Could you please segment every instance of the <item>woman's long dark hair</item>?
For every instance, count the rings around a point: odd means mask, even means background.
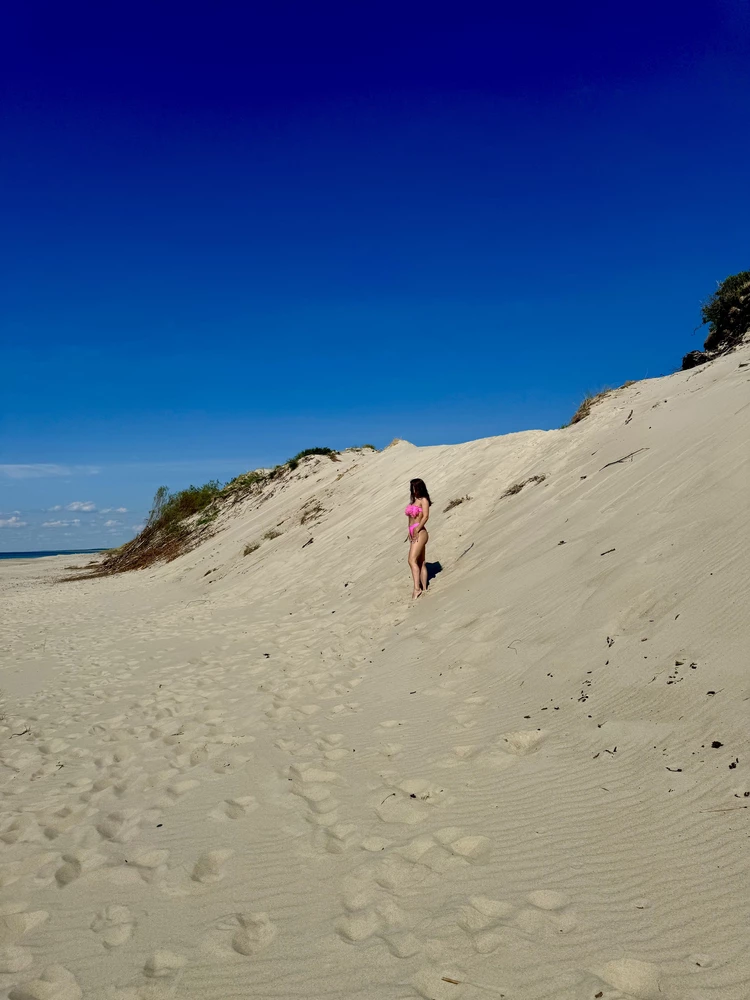
[[[418,478],[410,480],[410,494],[412,503],[419,498],[425,498],[431,506],[432,504],[427,488],[423,480]]]

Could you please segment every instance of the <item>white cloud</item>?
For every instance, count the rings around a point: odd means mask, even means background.
[[[30,463],[28,464],[0,464],[0,475],[15,479],[38,478],[83,475],[97,475],[101,469],[91,466],[69,466],[52,463]]]
[[[80,519],[73,519],[71,520],[59,520],[43,522],[42,527],[46,528],[73,527],[77,527],[81,524]]]
[[[61,504],[60,506],[59,504],[48,508],[48,512],[54,512],[59,511],[63,509]]]
[[[146,525],[145,526],[145,522],[140,524],[136,524],[131,526],[133,531],[134,530],[139,532],[144,529]]]
[[[127,508],[120,506],[122,507],[111,508],[113,507],[103,508],[99,512],[103,514],[110,513],[124,513],[128,512]]]
[[[69,511],[78,511],[91,512],[96,510],[96,505],[90,501],[75,501],[66,505],[65,509]]]
[[[114,527],[118,526],[122,523],[118,521],[113,519],[111,519],[104,522],[104,526],[107,527]]]
[[[22,521],[15,515],[7,519],[0,519],[0,528],[22,528],[27,526],[27,522]]]

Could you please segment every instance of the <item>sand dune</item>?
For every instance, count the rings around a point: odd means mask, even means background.
[[[560,431],[521,433],[454,446],[417,448],[403,441],[381,452],[308,459],[270,495],[235,506],[223,515],[212,538],[172,564],[113,578],[56,585],[62,560],[0,564],[3,603],[0,867],[0,996],[16,1000],[231,998],[508,1000],[746,1000],[750,995],[750,851],[749,639],[750,348],[702,367],[618,390],[596,404],[587,420]],[[435,500],[428,557],[434,576],[428,595],[411,604],[403,509],[410,477],[423,476]]]

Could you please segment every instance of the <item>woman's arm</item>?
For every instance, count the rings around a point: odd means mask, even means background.
[[[425,525],[428,519],[429,519],[430,505],[426,498],[419,498],[419,502],[423,512],[420,514],[416,523],[417,527],[413,535],[417,535]]]

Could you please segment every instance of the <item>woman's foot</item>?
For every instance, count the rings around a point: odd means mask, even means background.
[[[417,598],[423,593],[422,589],[415,589],[412,594],[412,599],[416,599]]]

